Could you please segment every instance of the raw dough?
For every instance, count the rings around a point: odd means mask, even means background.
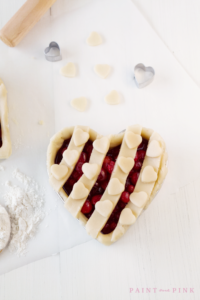
[[[82,112],[85,111],[85,110],[87,106],[88,101],[87,98],[83,97],[78,97],[80,98],[76,98],[71,101],[71,106],[75,109]]]
[[[112,178],[109,182],[108,187],[108,191],[109,195],[117,195],[123,192],[124,190],[124,185],[120,182],[118,178]]]
[[[94,32],[92,32],[88,38],[87,41],[88,45],[92,46],[96,46],[102,44],[102,37],[98,34],[100,33]]]
[[[134,222],[151,201],[155,194],[159,190],[167,172],[167,157],[165,149],[165,144],[163,140],[157,133],[150,129],[147,129],[139,125],[132,125],[127,128],[126,131],[116,135],[108,136],[109,140],[109,147],[115,147],[121,144],[119,155],[116,161],[114,169],[111,175],[110,181],[99,202],[100,203],[106,200],[112,201],[113,210],[120,198],[121,194],[124,190],[128,173],[128,169],[120,167],[121,158],[131,158],[134,160],[137,150],[137,146],[134,148],[129,148],[126,139],[126,133],[130,132],[148,140],[148,148],[153,140],[158,141],[162,151],[161,155],[155,158],[151,158],[146,155],[143,164],[134,192],[130,196],[130,200],[126,206],[126,209],[122,216],[127,214],[126,222],[121,218],[122,223],[118,222],[117,226],[114,231],[109,234],[102,234],[101,231],[109,218],[109,214],[105,217],[106,213],[101,214],[96,207],[89,220],[80,212],[88,196],[98,177],[98,172],[92,180],[88,179],[84,173],[74,186],[78,183],[79,187],[73,195],[74,189],[70,195],[66,194],[62,187],[66,181],[55,181],[50,172],[50,168],[54,163],[57,152],[63,144],[63,140],[71,138],[68,150],[77,150],[80,156],[84,146],[88,139],[92,140],[94,145],[96,140],[99,140],[103,137],[88,127],[84,126],[69,127],[62,130],[53,137],[48,148],[47,161],[47,166],[51,184],[65,202],[65,207],[75,218],[79,219],[81,223],[85,225],[88,234],[99,241],[104,244],[109,245],[121,237],[125,233],[129,226],[125,224]],[[97,164],[101,169],[106,153],[101,153],[94,147],[88,164]],[[142,180],[143,170],[144,172],[147,166],[153,169],[151,180],[155,180],[155,172],[157,177],[156,181],[144,182]],[[68,179],[74,168],[69,169]],[[79,147],[73,142],[78,140]],[[65,164],[64,158],[60,164]],[[85,133],[89,133],[86,138]],[[137,139],[137,143],[141,142]]]
[[[143,169],[142,176],[142,182],[147,182],[145,183],[153,182],[157,180],[157,174],[153,168],[152,166],[147,166]]]
[[[78,159],[79,155],[78,151],[76,150],[70,150],[68,149],[64,151],[63,156],[63,157],[67,164],[68,165],[71,167],[72,166],[74,166]]]
[[[132,212],[130,208],[124,208],[121,213],[119,220],[119,223],[122,225],[129,225],[133,224],[136,220],[136,218],[134,214]]]
[[[111,91],[105,98],[105,102],[108,104],[112,105],[116,105],[120,103],[120,97],[119,93],[115,90]]]
[[[93,142],[93,146],[95,150],[96,149],[99,152],[103,154],[106,154],[109,148],[109,141],[108,137],[103,137],[101,138],[97,139]]]
[[[68,168],[66,167],[68,166],[55,164],[51,166],[51,172],[54,177],[58,180],[60,180],[64,178],[68,173]]]
[[[75,67],[74,63],[70,62],[69,63],[60,69],[60,74],[66,77],[71,77],[71,78],[76,76],[76,65]]]
[[[91,180],[100,172],[100,168],[98,164],[84,163],[82,167],[82,170],[86,177]]]
[[[89,192],[89,191],[84,185],[84,184],[78,181],[78,182],[75,183],[73,187],[73,189],[71,195],[73,199],[77,200],[82,199],[88,196]]]
[[[111,68],[109,65],[105,64],[97,64],[94,69],[95,73],[99,76],[104,79],[105,78],[109,75]]]
[[[142,141],[142,137],[141,136],[130,131],[127,131],[125,135],[125,140],[127,144],[127,146],[131,149],[133,149],[139,146]]]
[[[125,158],[127,157],[120,156],[122,157],[119,157],[118,162],[118,164],[121,169],[124,173],[129,173],[133,167],[134,166],[134,162],[133,158],[129,157]]]
[[[10,218],[5,208],[0,205],[0,252],[5,248],[9,240],[10,236],[11,229]]]
[[[96,209],[102,216],[107,217],[109,216],[113,209],[113,203],[109,200],[106,200],[102,201],[98,201],[95,206]]]
[[[154,140],[149,144],[146,155],[149,157],[157,157],[161,155],[162,151],[162,149],[158,141]]]

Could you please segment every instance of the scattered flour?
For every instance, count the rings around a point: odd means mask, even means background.
[[[12,175],[22,184],[22,188],[18,186],[11,184],[8,180],[5,184],[9,189],[7,193],[4,196],[6,206],[10,215],[11,223],[11,238],[9,246],[9,250],[16,253],[20,256],[26,255],[27,249],[27,245],[30,238],[34,237],[37,231],[38,226],[45,216],[43,209],[44,201],[44,193],[40,189],[38,184],[34,180],[17,170],[14,170]]]

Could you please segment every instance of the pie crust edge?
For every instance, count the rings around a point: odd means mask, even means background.
[[[168,158],[164,141],[159,135],[152,130],[147,128],[141,127],[141,136],[148,140],[152,137],[153,133],[158,139],[162,146],[162,153],[160,159],[159,167],[157,171],[157,180],[156,180],[153,188],[148,200],[142,208],[136,210],[137,212],[136,215],[137,218],[145,208],[146,209],[153,199],[157,193],[161,186],[166,176],[167,172],[167,162]],[[51,175],[50,169],[54,162],[57,152],[61,148],[63,141],[71,137],[76,127],[69,127],[65,128],[56,134],[51,138],[47,153],[47,168],[49,176]],[[118,229],[117,227],[118,232],[115,240],[112,239],[113,231],[109,234],[103,234],[99,232],[96,238],[97,240],[106,245],[109,245],[120,238],[126,231],[130,225],[125,226],[121,226],[118,221]],[[125,131],[116,135],[111,136],[110,140],[110,144],[109,148],[117,146],[120,144],[122,144],[125,133]],[[87,128],[89,135],[89,139],[93,141],[101,137],[98,133],[88,127],[77,126],[84,129]],[[88,220],[80,211],[76,217],[82,225],[86,226]],[[68,197],[62,187],[58,192],[65,203]],[[140,173],[141,176],[143,167]],[[126,206],[127,209],[130,206]]]

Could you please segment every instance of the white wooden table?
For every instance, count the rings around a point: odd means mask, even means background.
[[[188,256],[183,258],[181,253],[171,253],[170,257],[165,257],[164,248],[159,258],[154,257],[151,265],[152,271],[147,273],[152,275],[145,276],[146,263],[150,258],[148,254],[144,255],[143,265],[137,266],[137,253],[127,253],[122,243],[114,254],[111,248],[95,247],[97,241],[90,241],[92,248],[84,244],[68,250],[56,255],[31,264],[1,276],[0,281],[0,300],[41,300],[59,300],[63,299],[78,300],[101,299],[105,300],[148,299],[170,299],[166,291],[161,295],[154,292],[153,288],[160,288],[167,289],[176,288],[175,293],[169,295],[171,299],[199,299],[200,293],[198,286],[200,279],[200,260],[197,255],[192,261],[190,249],[191,245],[187,245],[187,241],[182,247],[188,247]],[[199,0],[132,0],[144,15],[154,29],[185,70],[199,86],[200,84],[200,61],[199,57],[200,49],[199,35],[200,31],[200,20],[199,16],[200,4]],[[0,0],[0,27],[7,21],[24,1]],[[199,181],[182,188],[180,193],[172,195],[170,201],[175,201],[182,197],[184,202],[184,198],[197,197],[199,189]],[[124,265],[125,261],[118,259],[124,250],[124,255],[136,256],[131,261],[130,266]],[[179,223],[173,234],[178,238],[178,233],[184,234],[185,225]],[[110,270],[108,266],[111,260],[116,262],[114,269]],[[177,286],[180,274],[182,274],[181,286]],[[171,266],[171,272],[166,272],[169,263]],[[151,288],[151,293],[147,292],[145,288]],[[163,239],[170,233],[164,232]],[[134,293],[138,287],[140,293]],[[151,239],[156,239],[156,236],[151,236]],[[87,250],[87,260],[84,258]],[[194,293],[189,289],[194,287]],[[118,269],[125,271],[119,273]],[[135,290],[130,292],[130,287]],[[198,248],[195,253],[199,253]],[[155,261],[159,265],[154,265]]]

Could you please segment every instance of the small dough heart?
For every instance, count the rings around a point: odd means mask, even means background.
[[[147,149],[146,155],[149,157],[158,157],[160,156],[162,152],[162,148],[160,146],[159,142],[156,140],[152,140],[154,141],[151,141]]]
[[[134,132],[128,131],[127,131],[125,135],[125,139],[126,143],[130,150],[131,149],[138,147],[142,141],[142,139],[141,135],[133,133]]]
[[[109,137],[101,137],[103,138],[96,139],[93,143],[93,145],[94,149],[103,154],[107,153],[107,152],[109,148],[110,142],[108,138]]]
[[[82,130],[82,129],[79,128],[75,130],[73,137],[74,143],[77,147],[82,145],[88,141],[89,137],[89,133]]]
[[[146,166],[143,171],[142,174],[141,178],[142,182],[147,182],[147,183],[156,181],[157,179],[157,174],[153,168],[152,166]]]
[[[112,178],[109,183],[108,186],[108,193],[111,195],[117,195],[123,192],[124,190],[124,185],[119,181],[120,180],[116,178]]]
[[[133,224],[136,220],[136,218],[134,214],[132,213],[131,209],[127,208],[124,208],[121,213],[119,220],[119,223],[122,225],[129,225]]]
[[[94,32],[92,32],[88,38],[87,40],[87,44],[91,46],[96,46],[102,44],[102,37],[98,34],[100,33]]]
[[[71,166],[74,166],[78,159],[78,157],[79,155],[77,150],[68,150],[68,149],[64,151],[63,156],[64,159],[67,164],[67,165]]]
[[[76,75],[76,68],[74,64],[75,63],[70,62],[69,63],[60,69],[60,74],[66,77],[75,77]]]
[[[104,79],[105,78],[109,75],[111,68],[109,65],[105,64],[100,64],[96,65],[94,69],[96,74],[100,76],[100,77]]]
[[[136,206],[140,208],[143,207],[147,200],[148,196],[146,192],[140,191],[142,192],[133,192],[130,196],[130,201]]]
[[[128,158],[124,157],[123,158],[122,156],[118,158],[118,164],[121,169],[124,173],[129,173],[133,167],[134,166],[134,162],[133,158],[129,157]]]
[[[68,171],[68,167],[64,165],[61,165],[55,164],[51,166],[51,172],[55,179],[56,178],[57,180],[61,180],[67,175]]]
[[[84,112],[87,106],[88,101],[87,98],[83,97],[78,97],[80,98],[76,98],[71,101],[71,106],[75,109],[82,112],[83,110]]]
[[[82,167],[82,170],[86,177],[91,180],[99,173],[100,167],[98,164],[84,163]]]
[[[105,98],[105,102],[108,104],[112,105],[116,105],[120,103],[120,97],[119,93],[115,90],[111,91]]]
[[[88,196],[89,192],[89,190],[85,187],[83,183],[78,181],[79,182],[77,182],[74,184],[73,189],[71,193],[71,197],[76,200],[86,198]]]
[[[113,209],[113,203],[109,200],[105,200],[103,201],[99,201],[95,204],[95,208],[99,214],[100,214],[105,217],[108,217],[112,211]]]

